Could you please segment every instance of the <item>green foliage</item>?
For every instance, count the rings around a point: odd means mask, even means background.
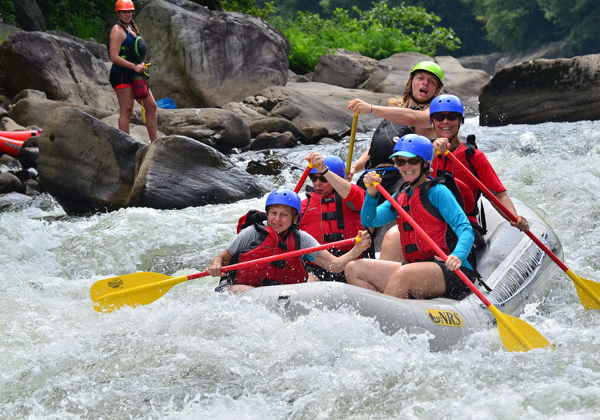
[[[552,23],[545,19],[544,14],[538,4],[538,0],[462,0],[465,4],[477,12],[478,18],[484,23],[488,34],[487,38],[505,51],[521,51],[539,46],[544,43],[556,40],[555,29]]]
[[[544,18],[553,23],[561,37],[576,50],[582,53],[593,53],[600,52],[600,15],[600,3],[596,0],[538,0],[541,9],[544,13]]]
[[[222,0],[222,4],[225,11],[239,12],[265,19],[265,20],[272,16],[275,12],[274,5],[274,1],[264,3],[263,7],[256,5],[256,0]]]
[[[15,8],[14,3],[10,0],[0,0],[0,15],[4,23],[14,24],[15,20]]]
[[[36,0],[44,16],[48,30],[60,30],[80,38],[88,38],[92,37],[98,41],[105,41],[108,35],[107,29],[110,23],[116,20],[114,10],[115,0]]]
[[[434,56],[437,47],[442,46],[450,50],[458,49],[460,42],[451,29],[438,27],[439,18],[431,13],[427,13],[424,8],[403,6],[390,8],[383,0],[373,4],[373,8],[364,12],[355,7],[352,10],[357,17],[351,17],[349,11],[338,8],[334,11],[331,19],[323,19],[318,15],[308,12],[298,12],[296,19],[288,23],[275,23],[290,41],[292,47],[290,54],[290,68],[297,73],[305,73],[313,70],[320,55],[333,51],[339,48],[357,52],[375,59],[383,59],[395,53],[414,51]]]

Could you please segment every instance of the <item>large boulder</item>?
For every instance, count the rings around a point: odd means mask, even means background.
[[[548,60],[542,59],[520,64],[499,70],[490,81],[482,88],[479,100],[480,126],[501,126],[511,124],[533,124],[547,122],[571,122],[583,120],[600,120],[600,109],[597,105],[600,101],[600,54],[564,59]]]
[[[63,106],[55,111],[44,126],[38,142],[39,151],[38,164],[39,176],[46,191],[57,200],[68,214],[85,214],[101,211],[113,210],[127,206],[135,177],[135,153],[145,145],[136,141],[126,134],[77,109]]]
[[[190,108],[186,109],[165,110],[159,109],[157,115],[159,130],[167,135],[177,135],[192,138],[216,149],[223,153],[227,153],[235,149],[246,148],[250,143],[250,131],[247,124],[234,112],[227,110],[215,108],[196,109]],[[131,121],[142,125],[141,113],[136,111]]]
[[[378,64],[377,60],[367,57],[355,52],[338,49],[335,54],[324,54],[320,56],[314,69],[313,81],[348,88],[356,88],[370,77],[377,68]]]
[[[268,111],[270,117],[280,117],[291,121],[307,136],[306,144],[315,144],[324,137],[328,137],[338,141],[350,133],[352,121],[352,114],[333,108],[307,96],[286,87],[274,86],[261,91],[255,98],[256,103]]]
[[[362,89],[348,89],[333,85],[315,82],[310,82],[298,83],[288,82],[285,88],[309,98],[313,102],[317,101],[337,111],[341,111],[345,113],[351,118],[353,117],[353,112],[347,108],[349,102],[354,99],[358,98],[372,104],[377,105],[386,106],[389,100],[393,95],[385,93],[377,93]],[[374,129],[379,125],[382,119],[376,115],[372,114],[360,114],[357,132],[364,132],[369,129]]]
[[[84,105],[94,108],[114,111],[118,109],[117,98],[108,80],[109,68],[108,55],[105,47],[100,49],[98,44],[78,39],[68,35],[56,32],[51,33],[37,32],[18,32],[7,38],[0,47],[0,72],[3,78],[2,84],[9,94],[14,96],[24,89],[33,89],[45,92],[48,99],[67,103]]]
[[[269,86],[286,84],[290,46],[287,39],[264,20],[246,14],[213,11],[186,0],[154,0],[145,6],[136,17],[136,22],[149,48],[149,61],[156,65],[150,68],[152,90],[156,97],[170,97],[181,107],[212,107],[234,101],[239,101]]]
[[[170,136],[157,139],[149,146],[138,153],[138,169],[129,204],[133,206],[141,206],[162,209],[180,209],[192,206],[200,206],[210,204],[232,203],[242,199],[262,197],[263,193],[262,189],[252,176],[238,167],[229,159],[214,149],[195,140],[181,136]]]
[[[34,97],[28,97],[18,101],[11,108],[8,114],[12,120],[22,126],[26,127],[30,126],[43,127],[48,119],[56,109],[67,106],[76,108],[99,119],[112,115],[112,111],[101,108],[95,108],[79,104],[73,104],[60,101],[56,101]]]

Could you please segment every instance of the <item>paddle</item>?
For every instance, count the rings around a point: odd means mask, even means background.
[[[501,338],[506,348],[510,351],[527,351],[536,348],[544,348],[548,346],[553,347],[537,330],[524,321],[518,318],[507,315],[498,310],[460,270],[454,271],[460,278],[470,289],[486,306],[496,318]],[[429,244],[445,262],[448,257],[439,247],[386,190],[379,183],[374,182],[375,187]]]
[[[543,250],[574,282],[578,295],[583,306],[587,309],[600,309],[600,284],[588,279],[583,279],[574,273],[545,245],[531,232],[528,231],[524,233],[531,238],[535,244]],[[516,223],[518,219],[516,215],[512,214],[491,192],[485,185],[451,153],[446,151],[446,156],[465,173],[470,180],[475,183],[482,192],[506,215],[514,222]]]
[[[90,291],[91,298],[94,303],[94,309],[99,312],[111,312],[125,305],[130,306],[146,305],[157,300],[169,291],[173,286],[186,281],[209,276],[207,271],[179,277],[174,277],[152,272],[141,272],[100,280],[93,284]],[[352,244],[361,241],[361,237],[356,237],[313,247],[280,254],[223,267],[221,271],[226,272],[240,269],[259,264],[264,264],[318,251]]]
[[[346,166],[346,174],[350,173],[353,154],[355,139],[357,127],[358,119],[358,113],[354,113],[353,115],[353,119],[350,139],[349,148]]]
[[[307,167],[304,171],[294,190],[294,192],[299,193],[300,190],[304,184],[304,183],[310,172],[313,167],[313,163],[311,162],[310,161]]]

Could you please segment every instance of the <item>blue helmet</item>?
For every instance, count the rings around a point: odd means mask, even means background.
[[[268,212],[268,207],[273,204],[286,205],[291,207],[297,210],[298,214],[302,213],[301,212],[301,200],[298,194],[291,190],[285,188],[281,188],[275,190],[271,192],[267,198],[265,208]]]
[[[327,155],[323,157],[325,166],[327,166],[329,169],[331,171],[340,177],[344,179],[346,176],[345,165],[343,161],[340,157],[332,155]],[[309,173],[319,173],[314,167]]]
[[[455,95],[444,94],[436,97],[431,101],[430,108],[430,122],[431,120],[431,115],[438,112],[454,112],[459,113],[463,116],[462,121],[464,124],[464,107],[462,101]]]
[[[432,162],[434,150],[431,140],[423,136],[415,134],[407,134],[398,140],[394,148],[393,153],[390,157],[390,159],[399,156],[403,156],[409,158],[420,156],[425,161]]]

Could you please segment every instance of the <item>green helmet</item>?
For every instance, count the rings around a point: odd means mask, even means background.
[[[431,61],[424,61],[417,64],[410,73],[411,75],[417,71],[426,71],[435,75],[440,81],[442,86],[444,82],[444,73],[439,65]]]

